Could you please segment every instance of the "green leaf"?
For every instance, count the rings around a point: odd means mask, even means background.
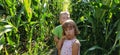
[[[114,0],[114,1],[117,5],[119,2],[119,0]]]
[[[89,47],[88,51],[92,51],[96,49],[102,49],[102,48],[98,46],[94,46],[90,48]]]
[[[0,44],[4,44],[5,43],[5,39],[3,35],[1,38],[0,36]]]
[[[15,42],[14,42],[9,38],[11,37],[7,37],[8,44],[14,46]]]
[[[117,27],[118,22],[119,23],[119,20],[116,21],[113,26],[113,28],[111,28],[111,30],[108,32],[108,35],[105,37],[105,42],[110,36],[112,33],[114,28]],[[119,24],[118,26],[120,26]],[[119,28],[119,27],[118,28]]]
[[[84,24],[84,19],[85,19],[83,15],[81,18],[80,16],[80,22],[81,20]]]
[[[120,31],[118,31],[116,38],[118,40],[120,40]]]
[[[6,4],[7,2],[8,7],[11,7],[12,6],[12,2],[9,0],[5,0]]]
[[[117,40],[120,40],[120,22],[118,23],[117,32],[118,30],[116,37]],[[120,21],[120,20],[119,19],[119,21]]]
[[[3,48],[3,45],[0,45],[0,52]]]
[[[31,21],[30,24],[32,25],[38,23],[35,21]]]
[[[0,26],[0,36],[3,34],[8,32],[12,30],[12,26],[8,25],[3,26],[5,27]]]
[[[104,49],[100,47],[95,45],[95,46],[92,47],[87,50],[84,54],[85,55],[89,52],[94,50],[97,49],[104,50]]]

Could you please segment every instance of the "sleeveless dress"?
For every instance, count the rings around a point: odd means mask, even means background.
[[[63,47],[62,45],[61,51],[61,55],[72,55],[72,47],[73,43],[78,39],[74,39],[70,40],[64,40]],[[78,55],[80,55],[80,49],[79,47]]]

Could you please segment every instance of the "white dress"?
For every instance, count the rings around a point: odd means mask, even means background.
[[[70,40],[64,40],[63,47],[62,45],[61,51],[61,55],[72,55],[72,47],[73,43],[78,39],[74,39]],[[78,55],[80,55],[80,49],[79,47]]]

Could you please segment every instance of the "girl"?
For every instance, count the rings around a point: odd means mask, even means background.
[[[63,30],[63,34],[65,39],[63,39],[63,43],[61,49],[60,55],[80,55],[80,44],[79,40],[76,39],[76,35],[79,34],[79,31],[74,21],[72,20],[69,20],[65,21],[62,25]]]

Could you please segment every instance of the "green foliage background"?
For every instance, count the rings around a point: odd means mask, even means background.
[[[59,13],[67,9],[70,13],[71,17],[76,23],[81,33],[77,36],[81,43],[81,55],[120,55],[120,12],[120,0],[0,0],[0,55],[53,55],[55,46],[53,39],[52,29],[58,25],[59,25]]]

